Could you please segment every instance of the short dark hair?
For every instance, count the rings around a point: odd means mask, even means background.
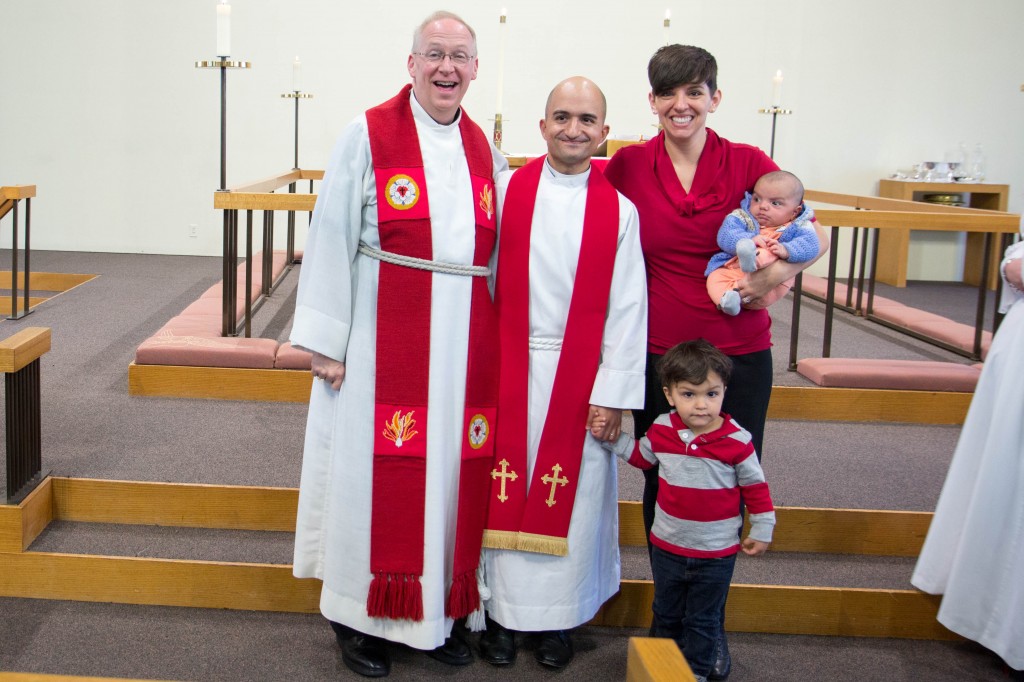
[[[673,44],[660,47],[650,59],[648,66],[648,76],[653,95],[658,96],[666,94],[680,86],[698,83],[706,84],[712,96],[717,90],[717,62],[711,54],[702,48],[686,45]]]
[[[662,385],[667,388],[683,381],[696,385],[703,383],[711,372],[718,374],[726,386],[730,379],[733,366],[732,360],[704,338],[678,344],[665,353],[658,363],[657,367]]]

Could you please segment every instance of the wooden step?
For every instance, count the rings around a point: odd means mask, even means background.
[[[71,289],[97,277],[95,274],[83,274],[40,272],[31,272],[29,278],[31,291],[63,292]],[[10,290],[12,281],[11,270],[2,270],[0,274],[0,289]],[[19,290],[24,290],[24,272],[19,270],[17,280]]]
[[[776,386],[772,390],[768,419],[851,421],[871,421],[931,424],[962,424],[971,399],[972,393]],[[129,395],[138,396],[233,400],[275,401],[300,403],[308,402],[313,378],[308,371],[292,370],[273,370],[157,365],[140,365],[133,362],[128,369]]]
[[[29,294],[29,307],[30,311],[46,301],[98,276],[97,275],[38,272],[32,272],[29,277],[30,290]],[[18,271],[16,280],[18,289],[16,302],[12,303],[12,271],[0,271],[0,315],[10,315],[23,312],[25,307],[24,302],[25,272]],[[49,295],[40,295],[45,292],[50,292]]]
[[[147,681],[122,678],[111,678],[87,676],[89,677],[58,675],[53,675],[34,673],[0,672],[0,682],[160,682],[152,680]],[[653,661],[651,665],[657,664],[657,661]]]
[[[143,482],[51,477],[40,486],[41,490],[25,501],[23,513],[16,507],[0,507],[0,551],[19,551],[26,548],[51,520],[266,531],[294,531],[299,490],[291,488]],[[773,549],[777,551],[894,556],[917,556],[932,517],[931,512],[780,507]],[[620,545],[637,547],[646,545],[640,502],[619,501]],[[16,525],[15,518],[25,520],[27,530],[21,533],[11,531],[5,544],[4,527]]]
[[[0,507],[0,596],[229,609],[316,612],[319,601],[320,581],[294,579],[290,565],[108,556],[25,551],[52,520],[210,527],[292,530],[297,499],[295,489],[48,478],[19,505]],[[954,638],[935,619],[939,599],[913,590],[734,584],[728,606],[729,628],[736,631],[932,639]],[[930,514],[909,512],[779,509],[778,546],[847,551],[861,549],[904,556],[918,548]],[[647,580],[622,580],[620,592],[601,609],[593,624],[638,627],[649,625],[653,584]],[[642,530],[638,532],[638,502],[622,502],[620,506],[623,545],[644,543]]]

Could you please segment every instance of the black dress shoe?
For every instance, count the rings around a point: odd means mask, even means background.
[[[349,669],[358,674],[367,677],[383,677],[389,675],[391,666],[386,641],[380,638],[364,634],[346,626],[331,622],[333,628],[342,651],[342,660]]]
[[[567,666],[572,659],[574,654],[570,634],[566,631],[550,631],[539,633],[539,642],[535,652],[535,658],[542,665],[555,669],[561,669]]]
[[[464,642],[461,638],[453,634],[446,639],[443,645],[432,650],[425,651],[428,656],[443,663],[454,666],[461,666],[471,664],[474,660],[473,655],[469,645]]]
[[[723,631],[716,647],[716,660],[711,670],[708,675],[709,680],[721,681],[727,679],[731,671],[731,657],[729,651],[726,637]]]
[[[487,629],[481,636],[479,642],[482,659],[493,665],[500,666],[510,665],[514,662],[516,655],[515,635],[513,631],[506,628],[487,617]]]

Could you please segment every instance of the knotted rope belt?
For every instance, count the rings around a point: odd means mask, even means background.
[[[469,276],[488,276],[492,273],[488,266],[479,266],[455,264],[418,258],[385,251],[370,246],[364,242],[360,242],[358,252],[371,258],[396,265],[446,274]]]
[[[532,350],[537,350],[560,351],[562,347],[562,339],[538,337],[531,337],[529,339],[529,348]]]

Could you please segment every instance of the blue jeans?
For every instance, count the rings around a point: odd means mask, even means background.
[[[655,593],[653,607],[652,636],[672,638],[677,643],[695,675],[707,677],[715,662],[717,640],[723,626],[722,617],[734,569],[736,556],[710,559],[693,558],[672,554],[654,545],[652,549],[652,567]]]

